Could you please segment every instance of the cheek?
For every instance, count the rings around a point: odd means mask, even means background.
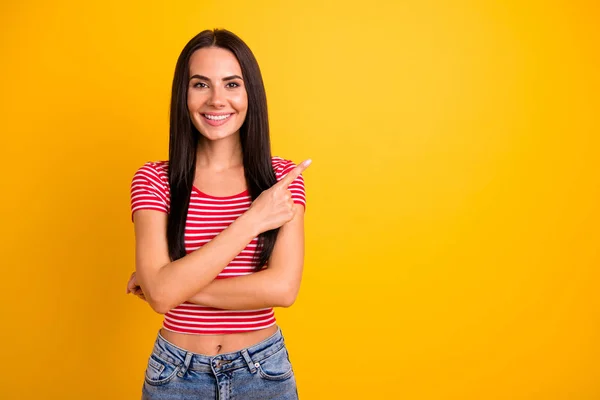
[[[187,101],[188,111],[191,113],[195,112],[198,108],[202,102],[202,99],[196,93],[196,96],[193,92],[189,91],[187,97]]]
[[[243,92],[236,96],[231,99],[232,104],[238,112],[243,113],[245,113],[248,105],[247,96],[246,92]]]

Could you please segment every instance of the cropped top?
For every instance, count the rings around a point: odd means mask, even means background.
[[[249,310],[227,310],[197,305],[187,301],[164,314],[163,328],[176,332],[190,334],[222,334],[246,332],[270,327],[276,323],[274,312],[272,308]],[[191,253],[210,241],[246,211],[250,207],[252,200],[247,190],[234,196],[218,197],[205,194],[193,186],[186,222],[184,237],[186,254]],[[136,171],[131,182],[131,217],[133,221],[133,213],[138,210],[147,209],[168,213],[170,209],[170,198],[168,178],[168,161],[151,161],[144,164]],[[254,273],[257,262],[253,257],[259,240],[256,236],[218,275],[215,279],[225,279]],[[296,204],[301,204],[306,208],[306,200],[303,176],[299,175],[288,187]],[[296,166],[292,161],[274,156],[271,161],[278,182]]]

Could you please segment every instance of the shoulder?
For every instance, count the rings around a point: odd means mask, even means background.
[[[168,172],[168,161],[166,160],[159,160],[155,161],[148,161],[146,162],[137,169],[140,170],[157,174],[167,174]]]
[[[306,195],[304,179],[301,173],[289,184],[288,189],[291,193],[294,203],[303,205],[306,209]],[[272,158],[273,164],[273,168],[275,172],[277,181],[279,181],[297,166],[293,161],[280,157],[276,156]]]
[[[294,162],[288,159],[277,156],[273,156],[272,161],[273,169],[276,175],[277,180],[279,180],[297,165]]]
[[[139,179],[149,180],[152,183],[158,186],[168,187],[168,161],[164,160],[159,160],[157,161],[147,161],[137,169],[135,173],[133,178],[134,180]]]

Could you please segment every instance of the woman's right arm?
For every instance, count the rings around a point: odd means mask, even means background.
[[[167,214],[153,210],[138,210],[134,213],[136,268],[138,281],[145,295],[148,302],[155,311],[162,314],[184,302],[211,282],[259,233],[250,213],[246,212],[213,239],[197,250],[173,262],[169,259],[166,234],[167,228]]]

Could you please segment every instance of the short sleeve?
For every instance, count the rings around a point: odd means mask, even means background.
[[[288,187],[288,190],[292,193],[292,198],[295,204],[301,204],[306,210],[306,193],[304,179],[301,173]],[[296,167],[295,163],[289,160],[283,159],[278,157],[274,157],[273,162],[274,168],[276,175],[277,181],[279,181],[292,170]]]
[[[147,162],[136,171],[132,179],[130,188],[131,200],[131,216],[132,222],[134,212],[141,209],[154,210],[168,213],[168,197],[164,182],[156,167],[156,163],[151,162]]]

